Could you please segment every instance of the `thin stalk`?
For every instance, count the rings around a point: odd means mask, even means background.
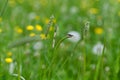
[[[85,46],[84,44],[82,51],[83,49],[83,80],[85,80],[86,67],[86,51]],[[83,41],[86,42],[86,41],[83,37]]]
[[[6,1],[0,13],[0,17],[3,16],[4,13],[6,9],[7,3],[8,5],[8,0],[6,0]]]
[[[24,80],[26,79],[22,76],[20,76],[20,80]],[[18,74],[12,74],[12,76],[17,77],[18,77]]]
[[[98,77],[100,76],[98,76],[100,72],[100,68],[103,63],[102,64],[103,61],[105,48],[106,44],[105,46],[106,43],[105,42],[103,49],[102,54],[99,59],[96,67],[96,71],[95,75],[94,80],[98,80]],[[103,66],[102,67],[103,69]]]
[[[64,37],[60,40],[59,41],[56,45],[54,49],[54,53],[60,45],[65,39],[69,38],[69,36],[66,36]]]
[[[51,63],[48,69],[49,70],[50,70],[48,73],[48,77],[50,77],[51,73],[52,68],[51,70],[52,67],[53,69],[53,65],[55,60],[57,56],[57,54],[55,54],[57,49],[64,40],[70,37],[68,34],[67,36],[66,36],[59,40],[54,49],[53,54],[54,56],[52,60],[51,59]]]
[[[18,80],[21,80],[21,64],[20,66],[21,62],[21,49],[19,47],[18,59]]]

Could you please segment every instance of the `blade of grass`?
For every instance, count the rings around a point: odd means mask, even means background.
[[[94,80],[99,80],[97,79],[101,76],[99,76],[100,71],[100,67],[102,70],[103,66],[102,64],[103,64],[104,52],[105,52],[106,40],[103,47],[103,49],[102,54],[99,59],[96,67],[96,72],[94,78]],[[101,65],[102,65],[102,66],[101,67]]]
[[[2,17],[6,9],[8,2],[8,0],[6,0],[6,1],[0,13],[0,17]]]

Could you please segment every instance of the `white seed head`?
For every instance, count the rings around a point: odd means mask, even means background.
[[[73,14],[77,13],[78,12],[78,8],[76,6],[72,6],[70,9],[70,13]]]
[[[36,50],[40,50],[43,46],[42,42],[37,42],[33,45],[33,49]]]
[[[106,65],[105,70],[107,73],[110,69],[110,67],[108,66],[107,67]]]
[[[15,68],[15,64],[13,63],[12,62],[9,66],[9,73],[12,74],[13,73]]]
[[[93,49],[93,53],[97,55],[101,55],[103,50],[104,45],[102,43],[98,42],[98,43],[94,45]]]
[[[70,31],[68,34],[68,36],[71,36],[67,39],[72,42],[77,42],[81,39],[81,35],[76,31]]]
[[[37,13],[31,12],[28,16],[29,20],[33,20],[35,18],[36,14]]]
[[[96,67],[96,65],[95,64],[92,64],[91,63],[90,68],[94,70]]]

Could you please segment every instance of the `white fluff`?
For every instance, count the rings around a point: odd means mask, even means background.
[[[73,36],[67,39],[72,42],[77,42],[81,39],[81,35],[76,31],[71,31],[67,34],[69,34]]]
[[[98,43],[94,45],[93,49],[93,53],[97,55],[101,55],[103,50],[104,45],[102,43],[98,42]]]

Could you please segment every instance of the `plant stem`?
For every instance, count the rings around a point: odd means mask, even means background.
[[[103,67],[102,63],[103,65],[102,61],[103,62],[105,47],[106,45],[105,44],[107,43],[104,43],[104,45],[103,49],[102,54],[99,59],[96,67],[96,71],[95,75],[94,80],[98,80],[98,77],[100,76],[98,76],[100,72],[99,73],[100,70],[100,66],[102,69]],[[101,66],[102,64],[102,67]]]
[[[8,0],[6,0],[6,1],[1,11],[0,16],[0,17],[3,16],[4,13],[6,9],[7,3],[8,5]]]

